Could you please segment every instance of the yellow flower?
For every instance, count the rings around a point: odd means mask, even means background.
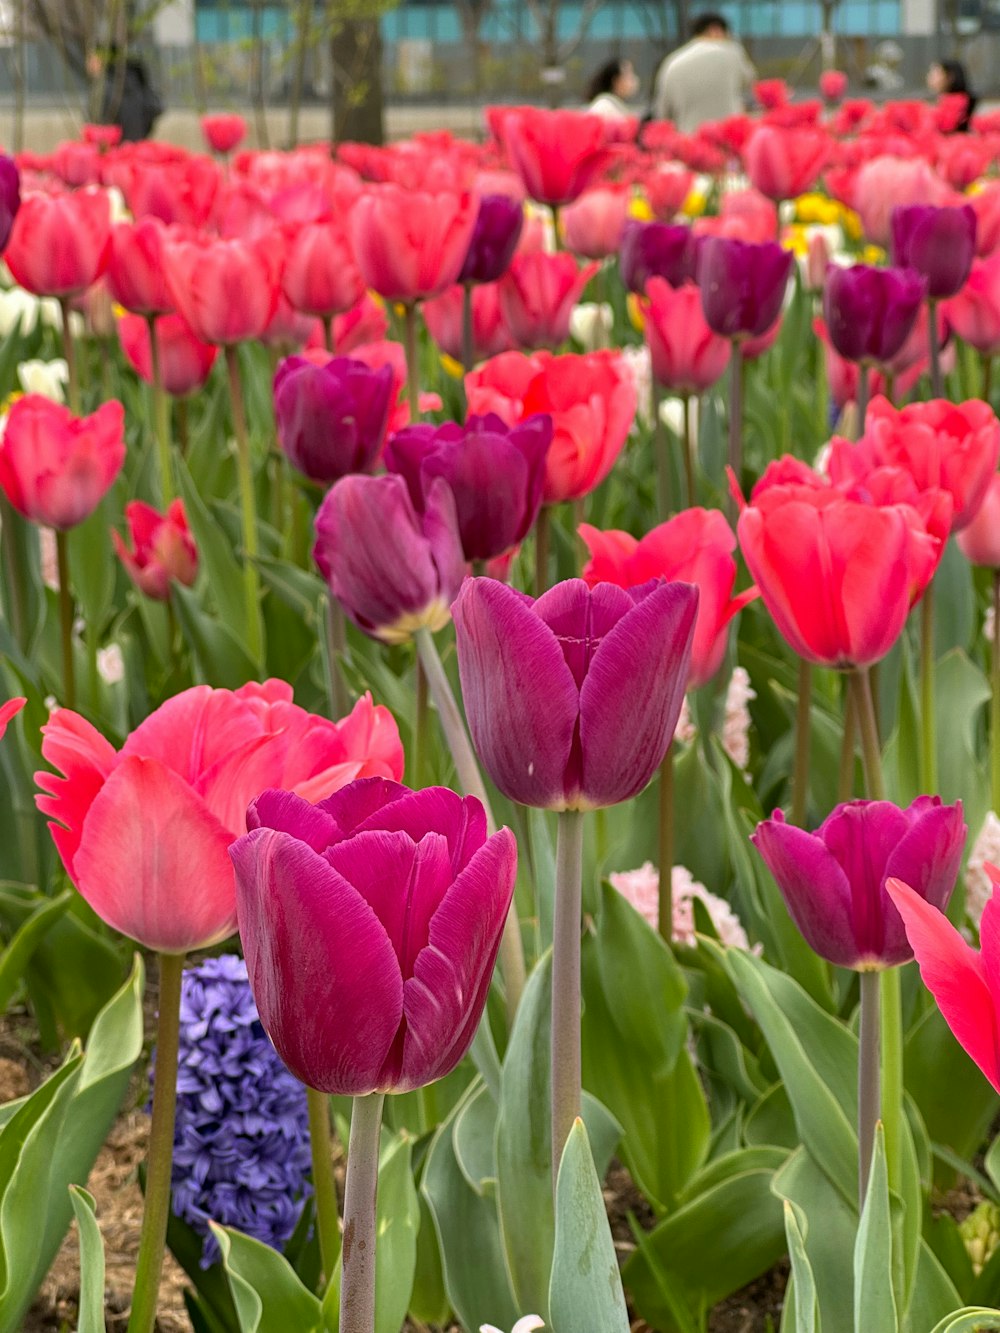
[[[440,362],[444,370],[450,377],[460,380],[464,374],[464,369],[460,362],[444,353],[440,354]]]
[[[864,246],[861,252],[861,262],[870,265],[877,265],[884,262],[886,258],[886,254],[885,250],[878,246],[871,244]]]
[[[699,216],[705,211],[707,200],[704,194],[696,190],[692,190],[686,198],[682,206],[681,211],[685,216],[692,217]]]
[[[795,211],[798,221],[803,223],[818,222],[826,220],[823,215],[826,206],[829,201],[822,195],[816,192],[808,192],[797,197],[795,201]]]
[[[0,403],[0,416],[5,416],[14,403],[24,396],[23,391],[18,390],[14,390],[3,399]]]
[[[808,252],[808,233],[806,227],[800,223],[789,225],[783,232],[781,238],[782,247],[803,258]]]
[[[640,305],[638,296],[634,293],[629,293],[627,299],[627,308],[630,320],[634,328],[640,333],[644,332],[645,324],[644,316]]]
[[[847,236],[853,240],[857,240],[861,239],[863,232],[861,221],[859,215],[852,209],[844,207],[842,213],[842,225]]]
[[[629,203],[628,210],[628,217],[642,221],[649,221],[653,219],[653,212],[646,198],[640,195],[633,195]]]

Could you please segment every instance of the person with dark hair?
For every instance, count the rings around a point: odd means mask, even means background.
[[[694,19],[691,39],[663,61],[656,75],[654,94],[654,111],[657,119],[672,120],[683,133],[690,133],[705,123],[722,119],[742,111],[757,73],[742,46],[733,37],[727,19],[719,13],[703,13]]]
[[[960,94],[966,97],[966,108],[954,128],[955,132],[968,132],[970,124],[978,99],[969,86],[965,68],[960,61],[950,59],[935,62],[931,65],[927,75],[927,87],[939,97]]]
[[[633,115],[626,103],[638,90],[638,82],[632,62],[622,58],[614,58],[605,62],[593,76],[587,89],[588,111],[610,120],[625,119]]]
[[[113,43],[105,55],[93,53],[87,60],[87,72],[94,78],[103,76],[104,83],[100,114],[101,123],[120,125],[123,141],[138,141],[147,138],[164,109],[162,101],[151,81],[145,61],[137,53],[121,50]]]

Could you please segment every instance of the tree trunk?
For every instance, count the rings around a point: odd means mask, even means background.
[[[331,101],[333,143],[349,140],[381,145],[384,140],[382,70],[382,43],[380,19],[376,18],[369,20],[346,20],[335,25],[331,40],[332,94]]]
[[[254,0],[252,11],[251,97],[254,113],[258,144],[260,149],[268,149],[270,145],[265,106],[265,73],[264,69],[265,49],[263,30],[263,0]]]
[[[289,110],[288,146],[294,148],[298,146],[299,132],[299,117],[305,79],[305,71],[311,43],[312,29],[313,0],[300,0],[294,11],[296,28]]]

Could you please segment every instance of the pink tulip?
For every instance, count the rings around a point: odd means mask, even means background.
[[[700,394],[717,382],[726,370],[731,354],[730,340],[712,331],[705,320],[699,290],[693,283],[675,289],[663,278],[653,277],[647,282],[647,297],[639,302],[645,323],[645,338],[650,351],[653,376],[659,384],[681,394]]]
[[[938,205],[948,202],[949,188],[924,159],[904,159],[891,156],[879,156],[866,163],[859,171],[854,186],[854,206],[861,219],[866,237],[875,244],[888,248],[890,240],[890,218],[894,207],[918,203]]]
[[[985,356],[993,356],[1000,352],[1000,253],[994,253],[985,260],[974,260],[968,280],[958,293],[943,304],[944,316],[959,336]]]
[[[39,296],[68,297],[84,291],[103,273],[107,263],[110,234],[110,209],[108,197],[103,191],[78,191],[71,194],[28,194],[22,199],[4,257],[16,281],[28,290]]]
[[[158,218],[148,217],[133,223],[119,223],[111,229],[106,279],[112,298],[128,310],[143,315],[167,313],[175,307],[164,269],[164,250],[165,228]]]
[[[476,284],[471,291],[472,317],[472,354],[474,363],[510,350],[516,345],[504,318],[500,303],[499,283]],[[456,361],[462,362],[463,287],[456,285],[424,303],[422,311],[428,332],[441,351]]]
[[[628,215],[630,192],[629,187],[604,185],[590,189],[565,208],[561,216],[567,248],[579,256],[592,259],[601,259],[617,252]]]
[[[410,302],[440,293],[457,281],[474,230],[478,213],[478,198],[469,192],[432,194],[388,184],[372,187],[358,198],[350,214],[350,235],[357,263],[366,284],[388,300]]]
[[[771,199],[779,201],[795,197],[813,186],[830,157],[832,143],[825,132],[802,129],[780,129],[774,126],[762,125],[751,136],[746,147],[744,159],[746,170],[754,186]]]
[[[994,473],[991,478],[985,495],[973,519],[956,536],[957,543],[963,554],[971,564],[1000,570],[1000,474]]]
[[[147,596],[155,600],[168,600],[173,580],[190,587],[193,583],[198,569],[198,553],[187,523],[183,501],[175,498],[164,516],[143,501],[133,501],[125,506],[125,515],[132,542],[130,550],[116,530],[112,530],[112,539],[115,550],[131,580]]]
[[[514,343],[525,349],[557,347],[568,338],[571,313],[598,267],[595,263],[579,269],[573,255],[565,253],[553,255],[537,252],[515,256],[508,271],[498,284],[500,309]]]
[[[163,389],[172,396],[182,397],[193,392],[205,383],[218,354],[218,348],[197,339],[184,318],[177,313],[156,317],[156,332]],[[149,327],[146,319],[139,315],[125,315],[118,320],[118,335],[125,356],[142,379],[150,385],[153,381]]]
[[[607,123],[602,117],[574,111],[547,111],[531,107],[503,108],[498,127],[510,162],[519,175],[529,195],[538,202],[556,206],[567,204],[578,197],[598,176],[609,160]]]
[[[245,137],[247,130],[246,120],[240,115],[235,113],[218,113],[204,115],[201,119],[201,128],[208,147],[217,153],[226,154],[236,148]]]
[[[259,337],[263,333],[276,310],[280,293],[281,255],[270,241],[219,240],[203,238],[168,242],[165,249],[167,275],[176,306],[198,338],[205,343],[225,345]]]
[[[0,704],[0,739],[2,739],[9,723],[21,710],[27,703],[26,697],[15,697]]]
[[[357,266],[345,229],[339,222],[320,221],[306,224],[292,231],[287,249],[282,284],[284,294],[295,309],[304,313],[321,317],[343,313],[355,305],[365,293],[365,283]]]

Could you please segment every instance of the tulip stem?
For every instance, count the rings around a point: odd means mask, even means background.
[[[473,290],[471,282],[464,282],[462,296],[462,315],[461,338],[462,363],[464,372],[469,373],[473,367]]]
[[[243,401],[241,378],[237,346],[227,343],[225,353],[237,448],[237,468],[241,506],[244,555],[244,577],[247,617],[248,648],[251,658],[258,662],[262,660],[263,636],[260,609],[258,575],[255,562],[258,552],[256,510],[249,438]]]
[[[991,683],[991,792],[992,800],[991,807],[994,812],[1000,811],[1000,570],[995,570],[993,576],[993,610],[994,614],[992,640]]]
[[[404,342],[407,371],[407,392],[409,404],[411,424],[420,420],[419,400],[419,373],[417,339],[416,306],[414,302],[408,302],[404,309]]]
[[[186,458],[190,441],[190,433],[188,403],[187,398],[183,397],[176,400],[176,414],[178,441],[181,458]]]
[[[147,318],[150,347],[154,428],[159,464],[162,503],[165,510],[174,497],[172,474],[170,427],[168,417],[168,404],[163,387],[159,340],[156,325],[156,317],[151,314]]]
[[[323,331],[325,349],[328,354],[333,355],[336,349],[336,344],[333,323],[333,315],[328,313],[322,316],[321,320]]]
[[[662,395],[660,386],[654,377],[651,382],[651,402],[654,449],[656,457],[657,510],[658,522],[664,522],[671,516],[671,489],[669,447],[665,429],[661,416]]]
[[[550,514],[548,506],[542,505],[538,513],[535,528],[535,598],[541,597],[548,587],[549,542],[550,532]]]
[[[864,1206],[873,1155],[876,1124],[880,1117],[880,1048],[879,973],[874,971],[860,972],[860,1009],[858,1087],[859,1199],[859,1212]]]
[[[576,1118],[580,1116],[582,1071],[580,1018],[583,816],[582,811],[566,810],[558,814],[553,933],[551,1032],[551,1072],[552,1174],[554,1191],[563,1148]]]
[[[810,760],[811,724],[812,664],[801,658],[799,663],[795,735],[794,763],[792,781],[792,823],[799,827],[805,827],[808,802],[808,784]]]
[[[22,532],[30,532],[30,539],[37,551],[37,530],[16,513],[0,490],[0,567],[4,572],[3,595],[4,614],[9,628],[22,651],[27,651],[28,625],[27,591],[30,585],[28,573],[24,566],[20,537]]]
[[[904,1058],[900,967],[889,967],[878,973],[881,1004],[881,1069],[882,1101],[881,1116],[884,1126],[888,1175],[890,1188],[898,1192],[901,1188],[901,1138],[904,1109]]]
[[[928,302],[929,319],[928,324],[928,340],[930,359],[930,372],[932,397],[936,399],[943,397],[943,384],[941,364],[941,352],[937,319],[937,300],[929,297]]]
[[[128,1333],[151,1333],[155,1325],[168,1219],[170,1210],[179,1038],[181,990],[184,954],[161,954],[159,958],[159,985],[155,1073],[145,1192],[145,1202]]]
[[[921,790],[929,796],[937,792],[936,722],[935,713],[935,651],[933,582],[927,586],[921,605],[921,653],[920,676],[921,722],[920,773]]]
[[[67,536],[64,531],[56,530],[57,569],[59,584],[58,596],[59,600],[62,663],[63,671],[64,706],[74,709],[76,700],[75,669],[73,647],[73,605],[70,587]]]
[[[354,1097],[352,1113],[346,1176],[342,1276],[340,1299],[340,1333],[374,1333],[377,1219],[377,1194],[380,1136],[384,1093]]]
[[[658,897],[658,929],[662,938],[670,945],[673,938],[673,918],[672,873],[675,847],[674,748],[671,739],[660,767],[659,784],[659,864]]]
[[[330,1282],[340,1253],[340,1223],[336,1188],[333,1170],[329,1099],[325,1093],[306,1087],[310,1140],[312,1172],[315,1201],[316,1225],[319,1243],[324,1287]]]
[[[76,344],[71,331],[71,315],[69,299],[64,297],[59,300],[62,319],[62,335],[65,359],[67,364],[67,375],[68,405],[74,415],[80,415],[80,398],[79,375]]]
[[[838,779],[838,787],[837,798],[839,804],[853,799],[855,768],[855,747],[857,727],[857,712],[855,696],[852,690],[848,688],[844,704],[843,728]]]
[[[728,435],[728,461],[733,480],[736,485],[740,485],[742,467],[742,436],[743,360],[742,343],[737,339],[733,339],[730,363],[729,424]],[[732,523],[735,519],[735,502],[731,493],[727,490],[726,506],[727,516]]]
[[[487,790],[461,714],[431,632],[424,626],[416,631],[417,651],[457,773],[459,784],[465,794],[475,796],[484,806],[489,833],[493,833],[497,827]],[[526,973],[523,945],[515,900],[512,900],[501,938],[499,958],[505,986],[507,1014],[511,1028],[524,989]]]
[[[688,507],[694,508],[696,501],[695,462],[697,455],[697,441],[694,436],[693,427],[692,394],[683,394],[683,431],[682,450],[686,481]]]
[[[989,404],[991,395],[992,383],[993,357],[987,354],[982,356],[982,380],[981,399]]]
[[[418,653],[415,663],[415,713],[412,751],[413,763],[413,786],[418,789],[428,785],[427,777],[429,769],[428,757],[429,741],[429,698],[427,674]]]
[[[346,623],[342,605],[331,592],[327,600],[325,623],[326,627],[328,662],[328,694],[333,717],[338,720],[346,717],[352,707],[342,671],[342,663],[347,653]]]
[[[869,800],[885,800],[885,791],[878,734],[867,669],[862,668],[850,673],[850,687],[854,697],[856,714],[860,732],[867,796]]]
[[[869,398],[870,371],[867,362],[861,361],[858,367],[858,384],[856,408],[857,412],[857,430],[854,438],[857,439],[864,435],[865,423]]]

